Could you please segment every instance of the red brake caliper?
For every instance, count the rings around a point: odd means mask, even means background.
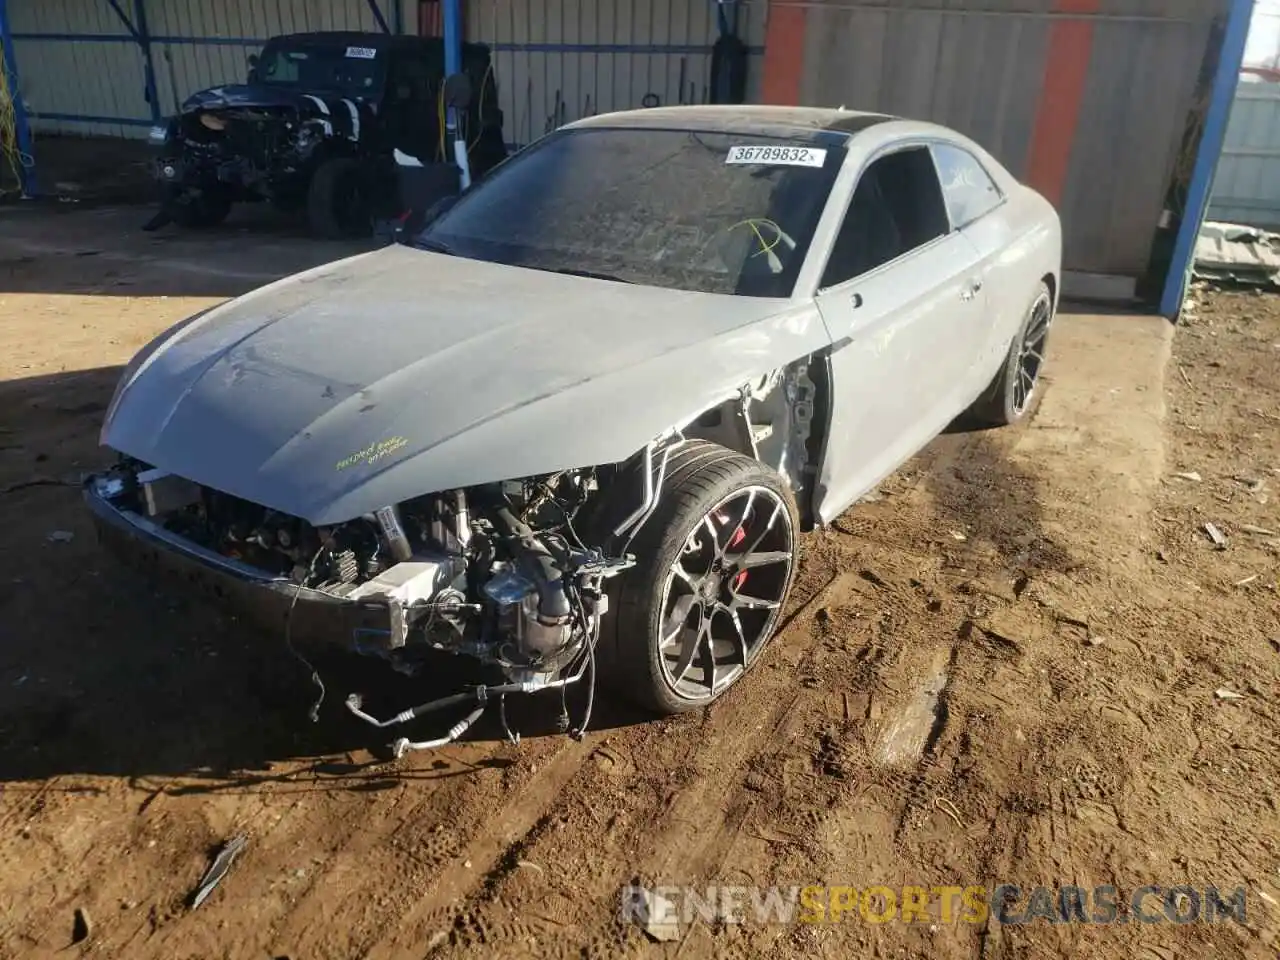
[[[742,569],[733,579],[731,585],[731,589],[736,592],[746,583],[748,571]],[[740,526],[735,532],[728,543],[728,548],[734,548],[744,541],[746,536],[744,528]]]

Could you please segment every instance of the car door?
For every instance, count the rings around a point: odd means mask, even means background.
[[[958,144],[935,142],[931,147],[952,229],[961,232],[978,251],[977,273],[986,293],[981,346],[975,379],[969,392],[975,395],[985,387],[1003,360],[1009,344],[1022,319],[1023,305],[1014,298],[998,295],[1001,289],[1001,274],[1006,271],[1010,248],[1014,240],[1014,228],[1005,214],[1008,201],[994,179],[974,154]]]
[[[984,308],[979,252],[961,232],[951,230],[933,159],[926,144],[895,149],[872,160],[859,177],[842,224],[831,248],[815,300],[832,337],[832,420],[820,475],[817,511],[828,522],[933,438],[957,415],[964,382],[974,368]]]

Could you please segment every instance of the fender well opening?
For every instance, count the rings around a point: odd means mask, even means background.
[[[817,354],[809,355],[742,385],[739,395],[703,412],[685,427],[684,436],[707,440],[752,458],[779,472],[795,497],[804,531],[814,527],[814,497],[830,414],[830,371],[827,352]]]

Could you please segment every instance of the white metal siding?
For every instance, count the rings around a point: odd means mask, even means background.
[[[34,117],[31,124],[36,131],[145,138],[152,113],[145,99],[144,54],[105,0],[9,0],[8,6],[23,96],[34,113],[128,118],[133,124],[95,123]],[[221,83],[243,81],[247,70],[246,57],[271,35],[299,31],[379,29],[365,0],[145,0],[161,116],[169,116],[190,93]],[[23,34],[107,35],[120,40],[31,39]],[[401,0],[406,31],[414,30],[417,5],[411,0]],[[393,22],[391,0],[380,3],[389,23]],[[131,19],[136,15],[133,3],[123,0],[121,7]]]
[[[1242,81],[1238,87],[1223,150],[1214,184],[1209,215],[1211,219],[1274,229],[1280,228],[1280,83],[1261,81]]]
[[[20,40],[15,41],[15,56],[20,77],[20,91],[30,111],[113,117],[146,116],[142,59],[135,43],[112,41],[82,41],[73,43],[57,40]],[[9,0],[10,29],[15,33],[112,35],[127,40],[128,31],[103,0]],[[109,136],[137,135],[139,131],[117,124],[93,124],[47,120],[32,120],[34,130],[53,130]]]
[[[661,105],[706,101],[710,79],[710,48],[718,36],[714,3],[709,0],[466,0],[466,39],[491,45],[507,141],[524,145],[565,122],[600,113],[639,107],[647,94],[654,94]],[[737,35],[750,47],[762,49],[764,40],[765,2],[741,3]],[[749,58],[747,100],[755,100],[763,58],[757,54]]]
[[[719,36],[713,0],[464,0],[466,39],[491,44],[508,142],[525,144],[555,125],[592,114],[640,106],[646,94],[653,93],[662,104],[705,101],[710,80],[710,47]],[[132,126],[36,118],[32,123],[37,131],[145,137],[151,111],[146,101],[142,51],[104,0],[8,0],[23,93],[34,112],[132,118]],[[365,0],[145,0],[160,111],[166,117],[193,91],[244,79],[247,55],[273,34],[303,31],[379,29]],[[754,50],[748,71],[748,99],[754,99],[762,64],[766,0],[740,3],[738,34]],[[417,32],[417,0],[382,0],[380,5],[389,24],[394,24],[393,5],[399,1],[405,33]],[[106,34],[121,40],[104,42],[28,39],[21,34]],[[130,18],[135,14],[132,2],[120,3]]]

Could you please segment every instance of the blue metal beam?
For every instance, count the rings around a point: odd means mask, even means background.
[[[389,34],[391,31],[387,22],[380,8],[377,0],[367,0],[368,6],[378,26],[384,34]],[[394,0],[398,4],[400,0]]]
[[[149,105],[152,119],[157,125],[160,121],[161,116],[152,51],[152,44],[148,29],[145,0],[134,0],[136,35],[143,54],[145,97]]]
[[[444,60],[446,76],[460,72],[462,68],[461,5],[459,0],[441,0],[442,6]]]
[[[18,154],[17,170],[23,197],[34,197],[37,192],[37,184],[32,142],[25,105],[20,89],[19,75],[12,40],[6,0],[0,0],[0,52],[3,56],[6,86],[14,109],[16,146]]]
[[[130,19],[119,5],[118,0],[106,0],[107,3],[115,13],[121,22],[129,32],[134,41],[139,41],[140,37],[139,33]]]
[[[1193,263],[1195,243],[1203,223],[1237,88],[1255,0],[1232,0],[1205,122],[1188,191],[1187,198],[1160,304],[1161,314],[1175,321],[1181,312]]]

